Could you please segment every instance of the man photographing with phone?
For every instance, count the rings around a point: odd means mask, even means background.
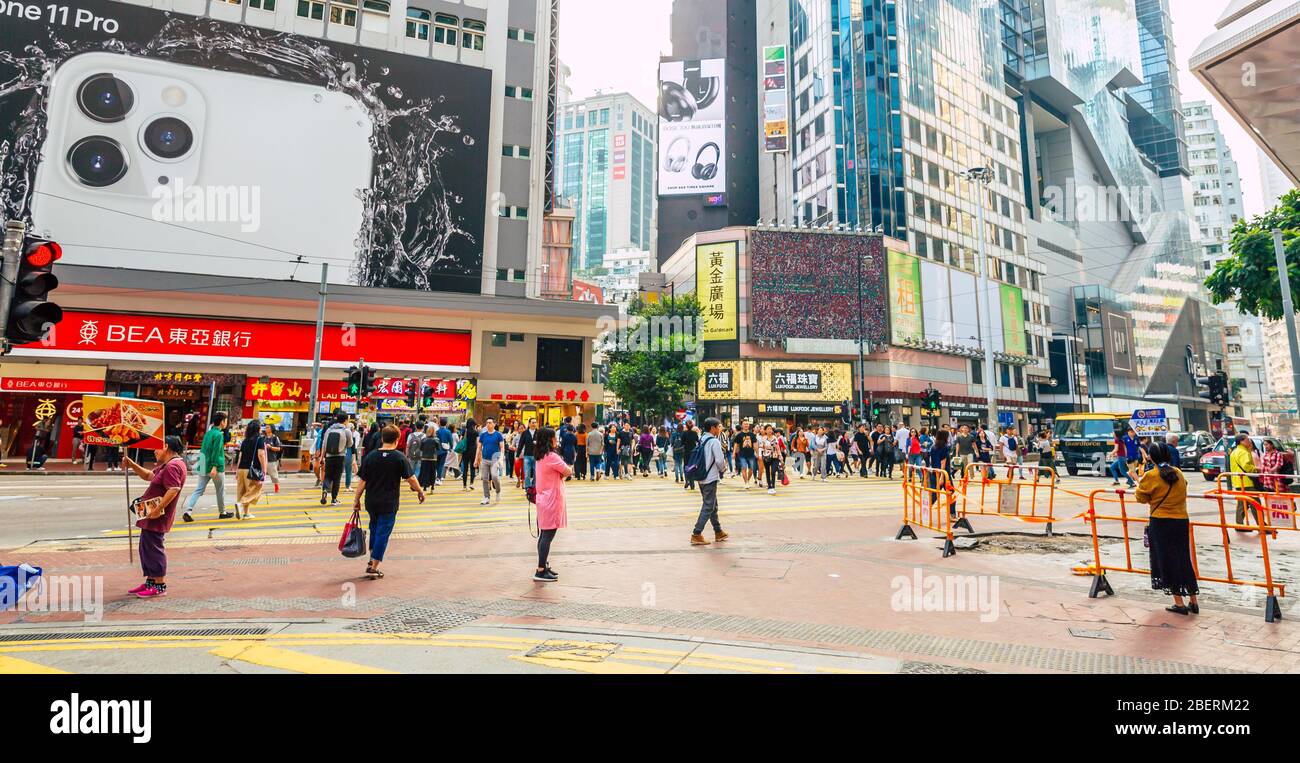
[[[178,436],[172,435],[165,438],[163,447],[154,451],[157,464],[152,471],[139,465],[128,456],[123,457],[124,464],[141,479],[148,481],[148,486],[140,498],[133,505],[138,518],[136,524],[140,528],[139,557],[145,579],[143,583],[127,592],[142,598],[165,596],[167,591],[166,580],[167,562],[164,547],[165,534],[170,531],[174,520],[178,497],[185,482],[187,470],[183,456],[184,444]]]

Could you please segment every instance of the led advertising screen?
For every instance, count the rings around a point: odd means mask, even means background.
[[[885,256],[881,237],[792,231],[755,231],[750,237],[750,287],[749,308],[752,338],[782,341],[789,339],[813,339],[856,340],[859,330],[858,310],[861,305],[863,339],[874,342],[886,342],[889,338],[888,305]]]
[[[720,194],[726,191],[725,88],[725,59],[662,62],[660,66],[659,133],[660,168],[659,175],[659,196]]]
[[[0,39],[0,144],[5,145],[4,216],[27,220],[34,234],[55,239],[64,247],[64,263],[257,278],[315,280],[324,261],[334,283],[438,291],[478,292],[481,288],[491,82],[489,70],[106,0],[72,0],[39,17],[9,14]]]
[[[905,253],[887,250],[890,304],[891,343],[901,345],[906,339],[922,340],[924,336],[920,260]]]
[[[933,261],[921,260],[921,274],[922,314],[924,325],[925,340],[939,342],[946,345],[955,343],[955,332],[952,309],[952,297],[949,279],[949,268]]]
[[[1000,284],[1001,311],[1005,351],[1010,354],[1021,355],[1028,355],[1025,323],[1023,293],[1019,287],[1006,284]]]

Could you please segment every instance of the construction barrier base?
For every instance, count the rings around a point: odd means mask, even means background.
[[[1271,623],[1282,618],[1279,601],[1277,596],[1271,595],[1266,598],[1265,613],[1265,621]]]
[[[969,521],[968,517],[962,516],[954,521],[952,526],[954,530],[959,529],[966,529],[970,534],[974,534],[974,531]]]
[[[1106,578],[1105,574],[1101,573],[1094,576],[1089,594],[1089,598],[1098,598],[1102,592],[1109,596],[1113,596],[1114,592]]]
[[[1046,534],[1045,532],[1046,537],[1053,537],[1053,523],[1049,521],[1046,525]]]
[[[905,537],[914,540],[918,539],[916,534],[909,524],[904,524],[897,533],[895,540],[903,540]]]
[[[943,558],[947,558],[956,554],[956,549],[952,539],[946,537],[943,549]]]

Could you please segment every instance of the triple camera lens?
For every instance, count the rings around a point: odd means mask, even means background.
[[[77,141],[68,152],[67,158],[73,172],[83,184],[93,187],[103,187],[118,182],[126,174],[128,162],[126,153],[116,140],[105,136],[90,136]],[[77,102],[83,113],[93,120],[104,123],[120,122],[130,113],[135,104],[135,94],[126,82],[109,73],[92,75],[80,84],[77,94]],[[174,160],[185,156],[194,145],[193,130],[179,118],[164,115],[149,122],[140,137],[145,150],[159,159]]]

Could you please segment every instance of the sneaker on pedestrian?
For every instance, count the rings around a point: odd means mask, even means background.
[[[326,505],[328,501],[328,492],[322,490],[320,501],[320,505]]]
[[[708,545],[711,543],[701,534],[693,534],[690,539],[691,545]]]
[[[154,583],[149,583],[141,590],[134,595],[140,598],[150,598],[166,596],[166,589],[165,585],[161,585]]]
[[[192,516],[189,511],[184,512],[182,517],[184,522],[189,523],[194,521]]]
[[[544,570],[540,572],[535,572],[533,579],[534,581],[543,582],[555,582],[559,577],[549,570]]]
[[[559,576],[553,569],[548,566],[545,569],[546,571],[556,578],[560,577]]]
[[[146,580],[146,581],[131,589],[127,593],[132,595],[137,594],[141,592],[150,585],[151,581]]]
[[[218,514],[218,520],[230,519],[235,518],[235,514],[230,512],[223,512]]]
[[[773,488],[769,488],[767,492],[770,495],[775,495],[777,491]]]
[[[487,498],[485,498],[480,501],[480,505],[485,506],[490,505],[490,500]]]
[[[255,515],[251,514],[252,513],[245,512],[243,515],[243,519],[247,520],[256,518]]]

